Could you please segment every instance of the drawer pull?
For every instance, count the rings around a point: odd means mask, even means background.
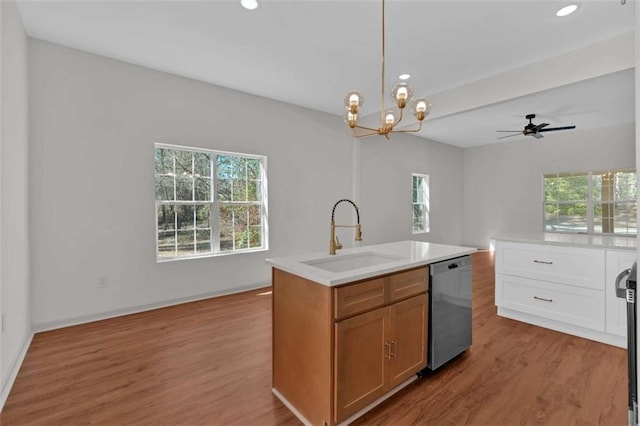
[[[396,341],[391,341],[390,348],[390,357],[396,358]]]
[[[534,263],[545,264],[551,265],[554,263],[551,261],[545,261],[537,260],[533,260]]]
[[[553,301],[552,299],[548,299],[539,297],[537,296],[532,297],[537,300],[548,302],[552,303]]]

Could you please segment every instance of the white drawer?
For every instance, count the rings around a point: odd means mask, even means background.
[[[497,244],[495,265],[496,273],[508,274],[561,283],[582,287],[603,290],[605,279],[605,255],[603,249],[593,249],[537,244],[516,243],[499,241]]]
[[[604,291],[569,286],[557,283],[533,280],[515,276],[496,274],[496,305],[507,308],[539,316],[546,319],[559,321],[569,324],[604,332],[605,328],[605,308]]]

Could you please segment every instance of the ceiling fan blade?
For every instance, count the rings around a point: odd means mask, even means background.
[[[561,127],[547,128],[539,130],[541,132],[554,131],[561,130],[565,130],[574,129],[577,127],[574,125],[572,126],[565,126]]]
[[[514,132],[522,133],[522,131],[520,130],[496,130],[496,132],[505,132],[516,133]]]
[[[549,123],[542,123],[535,126],[538,129],[536,130],[540,130],[545,127],[549,125]]]
[[[503,136],[501,137],[496,138],[498,139],[502,139],[511,137],[515,136],[522,135],[522,132],[518,132],[517,133],[510,135]]]
[[[531,133],[528,135],[532,136],[537,139],[543,138],[544,136],[538,133]]]

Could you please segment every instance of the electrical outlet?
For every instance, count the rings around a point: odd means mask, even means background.
[[[98,282],[98,288],[106,288],[109,286],[109,282],[107,277],[101,277]]]

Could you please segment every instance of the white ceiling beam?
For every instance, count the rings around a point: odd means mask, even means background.
[[[520,97],[631,68],[635,67],[634,32],[632,31],[562,55],[517,68],[513,70],[479,80],[442,92],[429,96],[434,107],[429,119],[433,120]]]

